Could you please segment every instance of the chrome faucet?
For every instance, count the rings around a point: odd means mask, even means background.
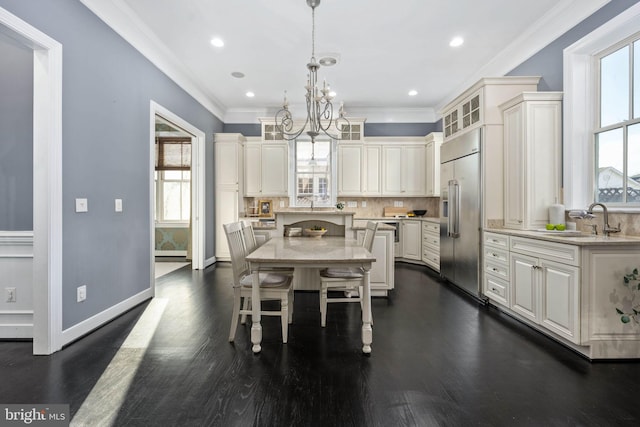
[[[616,233],[621,231],[619,222],[617,227],[610,227],[608,220],[608,210],[603,203],[595,202],[590,205],[587,211],[588,213],[593,214],[593,209],[596,205],[602,207],[603,211],[603,234],[607,237],[609,237],[610,233]]]
[[[590,219],[595,218],[595,215],[593,213],[593,208],[597,206],[601,207],[603,211],[603,234],[607,237],[609,237],[610,233],[616,233],[621,231],[619,222],[617,227],[610,227],[608,221],[608,209],[603,203],[595,202],[590,205],[587,210],[573,210],[568,213],[571,218]],[[594,232],[596,229],[594,226]],[[596,232],[592,234],[598,234]]]
[[[587,211],[588,213],[593,215],[593,208],[597,206],[602,207],[603,211],[603,234],[607,237],[612,233],[616,233],[621,231],[619,222],[617,227],[610,227],[608,220],[608,210],[603,203],[595,202],[590,205]]]

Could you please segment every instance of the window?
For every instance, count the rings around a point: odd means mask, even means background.
[[[312,205],[316,207],[322,206],[329,207],[335,205],[335,183],[332,178],[335,174],[334,154],[335,148],[335,143],[331,141],[317,141],[313,144],[308,140],[297,140],[292,142],[291,152],[295,154],[294,171],[291,175],[294,180],[293,186],[294,190],[290,206],[308,207]]]
[[[640,33],[632,39],[616,45],[595,56],[598,66],[598,122],[594,131],[595,151],[594,161],[595,190],[594,199],[599,202],[622,206],[640,206],[640,40]]]
[[[609,117],[616,117],[616,108],[600,113],[600,59],[608,54],[614,53],[638,39],[636,35],[640,26],[640,4],[635,4],[568,47],[564,51],[563,84],[565,92],[563,106],[563,170],[564,204],[570,209],[583,209],[596,199],[595,194],[600,192],[600,188],[613,188],[612,175],[607,184],[599,185],[600,178],[605,179],[605,174],[600,175],[596,172],[607,163],[614,167],[613,163],[604,156],[607,144],[616,147],[615,138],[619,139],[617,146],[623,148],[622,161],[618,161],[618,167],[622,167],[637,164],[637,142],[633,142],[636,120],[624,126],[609,125],[603,128],[600,123],[603,113],[607,122]],[[638,212],[639,203],[616,203],[614,210]],[[624,73],[638,81],[639,67],[635,66],[633,72]],[[617,128],[622,130],[622,138],[613,133],[604,133]],[[634,110],[637,116],[638,95],[634,94]],[[619,176],[620,187],[625,185],[624,177]],[[609,94],[605,94],[604,105],[610,105],[607,101]],[[627,173],[627,178],[634,176],[630,169]],[[605,74],[610,61],[605,60]],[[605,76],[604,85],[612,83]],[[627,160],[623,159],[627,148]],[[599,152],[603,152],[599,160]],[[640,59],[636,54],[636,60]]]
[[[158,137],[156,143],[155,192],[156,196],[155,217],[156,222],[186,223],[190,222],[191,202],[191,138],[185,137]]]

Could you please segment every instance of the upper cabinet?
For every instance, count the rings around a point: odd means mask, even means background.
[[[498,105],[524,91],[536,91],[540,77],[530,77],[508,76],[493,78],[483,78],[456,98],[443,108],[443,119],[444,141],[475,128],[485,124],[502,124],[502,117]]]
[[[446,138],[454,135],[463,130],[470,129],[481,123],[481,116],[482,112],[481,105],[482,90],[478,90],[446,113],[443,118],[444,124],[444,133]]]
[[[353,143],[341,141],[338,146],[338,196],[375,196],[381,194],[381,168],[382,146],[374,144]]]
[[[424,196],[426,183],[425,176],[426,163],[425,144],[383,144],[382,151],[382,196]]]
[[[245,159],[244,165],[245,187],[244,195],[248,197],[256,197],[267,196],[274,197],[279,196],[284,197],[288,196],[288,173],[289,169],[288,158],[288,144],[285,142],[278,142],[274,140],[270,142],[246,142],[244,155]]]
[[[504,222],[505,228],[520,229],[531,229],[544,228],[548,220],[548,209],[551,204],[560,203],[561,171],[561,136],[562,92],[526,92],[501,105],[504,116]]]
[[[364,191],[363,184],[364,148],[363,144],[338,144],[338,196],[358,196],[362,195]]]
[[[440,148],[443,140],[443,136],[442,132],[432,132],[426,136],[426,168],[425,172],[426,176],[426,182],[425,195],[429,197],[440,197]]]

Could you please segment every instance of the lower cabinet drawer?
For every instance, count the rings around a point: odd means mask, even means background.
[[[492,300],[501,304],[508,307],[509,305],[509,297],[508,292],[509,286],[509,282],[503,279],[490,274],[485,273],[483,279],[483,290],[485,295]]]
[[[427,250],[424,250],[422,256],[422,261],[430,265],[434,264],[438,266],[438,270],[439,269],[440,263],[440,258],[439,253]]]
[[[493,263],[488,260],[485,263],[485,273],[492,274],[505,280],[509,280],[509,269],[508,264],[498,263]]]

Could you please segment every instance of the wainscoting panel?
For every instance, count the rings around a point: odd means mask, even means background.
[[[1,231],[0,236],[0,339],[33,338],[33,231]],[[15,302],[8,302],[11,292],[15,297]]]

